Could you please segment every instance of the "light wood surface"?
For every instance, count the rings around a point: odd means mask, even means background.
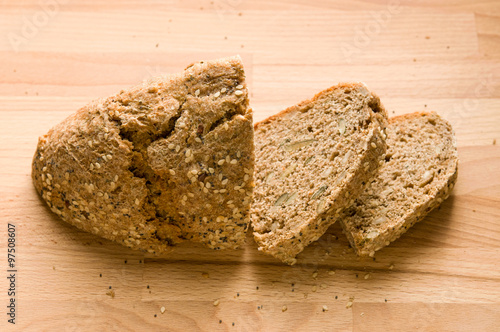
[[[0,330],[54,331],[394,331],[411,330],[434,331],[500,331],[500,148],[495,143],[500,137],[500,1],[455,0],[438,2],[430,0],[400,1],[370,0],[363,1],[315,0],[268,1],[232,0],[196,1],[165,0],[88,1],[69,0],[0,2],[0,231],[0,277]],[[341,81],[363,81],[378,94],[391,115],[433,109],[452,123],[458,140],[460,161],[458,182],[450,198],[396,242],[378,253],[374,259],[362,260],[354,255],[337,224],[299,256],[298,265],[290,267],[258,252],[250,234],[243,250],[217,253],[193,244],[182,244],[172,255],[162,258],[149,257],[80,231],[58,220],[37,196],[30,179],[30,165],[38,137],[90,100],[113,93],[155,75],[178,72],[191,62],[240,53],[244,61],[256,120],[260,120]],[[17,226],[17,325],[7,324],[7,223]]]

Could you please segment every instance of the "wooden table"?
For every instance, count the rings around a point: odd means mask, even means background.
[[[69,331],[383,331],[421,330],[426,331],[500,331],[500,149],[495,140],[500,140],[500,2],[494,1],[457,0],[439,4],[432,0],[398,1],[373,0],[359,1],[294,0],[290,1],[240,0],[188,1],[172,0],[84,1],[68,0],[10,0],[0,4],[0,251],[0,318],[0,330]],[[256,121],[261,119],[340,81],[363,81],[380,96],[391,115],[433,109],[453,124],[459,144],[460,166],[458,182],[451,198],[373,260],[359,260],[335,224],[323,238],[302,253],[298,264],[292,268],[258,252],[250,234],[244,250],[219,253],[191,244],[181,245],[172,256],[160,259],[146,256],[80,231],[58,220],[37,196],[30,180],[30,163],[39,136],[90,100],[116,92],[157,74],[178,72],[193,61],[237,54],[244,59]],[[10,222],[16,226],[16,326],[7,323],[7,226]]]

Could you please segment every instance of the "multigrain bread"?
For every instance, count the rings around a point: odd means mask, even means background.
[[[345,211],[340,219],[341,224],[352,246],[360,256],[374,255],[375,251],[379,250],[398,238],[409,228],[424,217],[448,197],[457,179],[458,157],[455,138],[450,124],[435,113],[414,113],[391,118],[386,130],[388,147],[385,164],[379,169],[377,176],[373,179],[351,207]]]
[[[289,108],[255,125],[256,180],[252,208],[252,224],[255,239],[260,250],[277,258],[288,264],[295,264],[297,255],[308,245],[320,237],[341,213],[344,207],[348,207],[361,192],[368,181],[372,178],[383,158],[386,148],[383,131],[386,125],[387,115],[377,96],[373,94],[361,83],[339,84],[322,92],[312,98]]]
[[[67,222],[81,229],[133,248],[155,253],[169,252],[172,245],[184,240],[200,242],[213,249],[236,248],[244,241],[249,221],[249,210],[253,187],[254,154],[252,116],[248,103],[243,65],[239,56],[193,64],[181,74],[155,79],[108,98],[97,100],[79,110],[40,138],[33,162],[32,177],[36,189],[53,211]]]

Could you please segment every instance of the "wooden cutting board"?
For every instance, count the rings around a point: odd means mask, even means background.
[[[109,1],[23,1],[3,1],[0,5],[0,104],[0,250],[4,252],[0,261],[0,330],[69,331],[322,331],[500,331],[500,149],[496,143],[500,135],[500,3],[462,0],[444,5],[429,0],[390,2],[376,0],[351,2],[314,0],[268,1],[219,0],[209,1],[149,0]],[[370,259],[359,260],[352,251],[337,224],[299,256],[298,264],[290,268],[258,252],[249,233],[246,246],[239,251],[216,252],[191,244],[182,244],[170,257],[149,257],[77,230],[59,220],[40,200],[31,184],[30,165],[38,137],[91,99],[114,93],[158,74],[178,72],[193,61],[240,54],[244,61],[256,120],[260,120],[341,81],[363,81],[378,94],[391,115],[433,109],[451,122],[458,138],[460,163],[458,182],[450,198],[397,241]],[[7,323],[8,287],[8,223],[16,226],[16,325]]]

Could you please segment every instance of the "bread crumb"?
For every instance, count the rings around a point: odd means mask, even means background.
[[[354,300],[354,296],[350,297],[350,298],[346,305],[346,308],[351,308],[353,305]]]
[[[218,299],[214,301],[213,304],[214,306],[218,306],[220,303],[220,302]]]
[[[334,275],[336,272],[332,270],[327,273],[330,275]]]
[[[202,277],[208,279],[209,278],[209,274],[205,272],[203,274],[202,272]]]
[[[115,291],[111,289],[111,291],[110,289],[107,293],[106,291],[106,295],[111,296],[109,297],[114,298],[115,296]]]
[[[282,308],[282,312],[283,312],[287,311],[287,307],[285,304]]]
[[[328,309],[327,305],[323,305],[322,310],[324,312],[328,311]]]
[[[160,309],[161,314],[163,314],[165,311],[166,310],[164,306],[163,305]]]

